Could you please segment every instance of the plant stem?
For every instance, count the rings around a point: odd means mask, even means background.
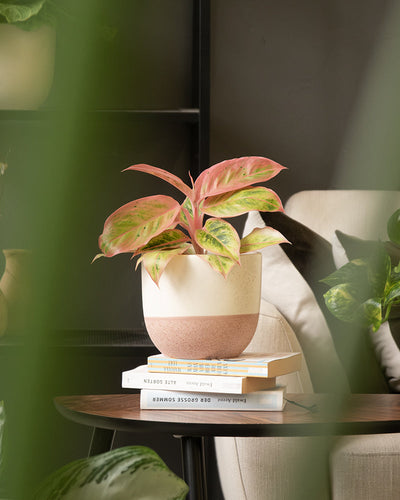
[[[194,250],[196,254],[203,254],[204,250],[197,243],[195,237],[196,230],[202,228],[203,222],[203,216],[196,205],[193,202],[193,217],[192,221],[189,221],[189,233],[193,246]]]

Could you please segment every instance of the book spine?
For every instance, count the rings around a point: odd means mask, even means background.
[[[154,361],[150,358],[148,358],[148,365],[149,371],[164,373],[206,374],[210,375],[241,376],[264,377],[268,378],[268,366],[239,367],[234,363],[230,363],[224,360],[219,360],[201,361],[191,360],[187,362],[177,362],[173,360]]]
[[[141,409],[153,409],[192,410],[219,410],[280,411],[284,408],[286,400],[284,399],[285,389],[280,387],[274,390],[237,395],[227,394],[195,393],[184,391],[149,390],[145,389],[141,391],[140,400]]]
[[[147,389],[201,392],[226,393],[241,394],[243,391],[243,379],[240,377],[232,377],[227,381],[224,377],[198,376],[183,375],[175,376],[171,373],[152,373],[147,375],[139,374],[123,375],[122,380],[122,387],[127,388]]]

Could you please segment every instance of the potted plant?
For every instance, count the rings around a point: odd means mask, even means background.
[[[325,283],[331,288],[323,295],[327,308],[339,319],[346,322],[358,322],[364,326],[369,327],[375,332],[394,314],[398,312],[398,307],[400,303],[400,208],[390,216],[387,222],[387,231],[390,241],[365,241],[358,238],[345,236],[348,242],[347,246],[351,247],[353,254],[358,253],[361,257],[354,258],[321,281]]]
[[[102,499],[115,500],[127,498],[140,500],[146,498],[150,498],[154,500],[162,500],[168,497],[178,500],[186,498],[188,491],[188,486],[182,479],[172,472],[158,454],[150,448],[143,446],[125,446],[107,452],[68,463],[44,478],[30,497],[35,500],[46,500],[58,498],[79,500],[92,499]],[[0,400],[0,476],[5,458],[4,449],[2,445],[5,428],[5,415],[4,402]]]
[[[97,499],[117,500],[126,499],[139,500],[143,499],[162,500],[169,498],[179,500],[184,500],[189,490],[187,485],[182,479],[172,472],[156,452],[145,446],[127,446],[87,458],[76,460],[62,467],[44,479],[32,496],[33,500],[48,500],[57,498],[78,500]]]
[[[99,238],[100,256],[110,257],[122,253],[129,253],[139,257],[138,262],[142,264],[142,296],[144,317],[148,333],[158,349],[167,356],[194,359],[237,356],[245,349],[254,334],[258,322],[261,282],[261,254],[256,251],[270,245],[288,242],[283,235],[270,227],[258,228],[241,240],[234,228],[225,218],[234,217],[252,211],[283,211],[281,201],[275,192],[263,186],[253,186],[275,177],[284,167],[264,157],[243,157],[220,162],[203,171],[190,187],[178,177],[162,169],[144,164],[134,165],[125,170],[144,172],[163,179],[179,190],[185,196],[182,203],[169,196],[161,195],[150,196],[129,202],[110,215],[105,222],[103,232]]]
[[[59,8],[54,0],[2,0],[0,4],[0,109],[36,109],[45,101],[51,88],[53,80],[55,51],[55,21]]]

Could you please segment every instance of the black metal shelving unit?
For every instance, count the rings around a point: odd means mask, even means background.
[[[192,157],[192,171],[195,177],[209,165],[210,128],[209,124],[210,116],[210,0],[193,0],[193,21],[192,78],[192,108],[168,109],[102,109],[88,110],[83,113],[85,118],[100,120],[115,120],[127,122],[141,120],[165,121],[186,123],[192,125],[192,143],[191,147]],[[37,110],[0,110],[0,121],[14,120],[19,121],[40,121],[53,117],[62,112],[62,109],[44,108]]]
[[[193,0],[192,75],[192,107],[177,109],[103,109],[87,110],[83,112],[84,118],[103,121],[116,121],[120,123],[132,124],[138,121],[153,121],[157,123],[178,123],[187,124],[190,129],[191,172],[194,178],[203,170],[209,166],[210,127],[209,123],[210,117],[210,0]],[[100,332],[78,332],[60,335],[57,344],[73,349],[81,347],[89,352],[91,346],[100,351],[106,351],[113,355],[120,354],[124,345],[131,353],[135,343],[144,352],[152,348],[152,343],[145,339],[147,335],[144,331],[126,341],[126,335],[105,330]],[[53,109],[45,107],[37,110],[0,110],[0,121],[40,122],[62,115],[62,109]],[[0,339],[0,347],[7,349],[20,346],[21,336],[7,335]]]

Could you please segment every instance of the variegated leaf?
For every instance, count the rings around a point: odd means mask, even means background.
[[[361,304],[360,313],[362,314],[362,318],[367,325],[372,325],[373,331],[377,331],[382,322],[382,309],[380,301],[375,298],[372,298],[367,300]]]
[[[184,481],[174,474],[156,452],[146,446],[124,446],[112,450],[82,459],[75,460],[61,467],[49,475],[33,490],[32,494],[24,495],[31,500],[65,500],[69,499],[78,500],[94,500],[140,499],[163,500],[167,499],[182,500],[187,499],[188,487]]]
[[[326,277],[320,280],[322,282],[330,286],[335,286],[344,283],[351,283],[354,289],[364,290],[368,290],[369,286],[367,275],[367,271],[368,267],[365,259],[354,259],[347,263]]]
[[[201,211],[208,215],[216,217],[231,217],[240,215],[252,211],[282,211],[283,209],[281,201],[276,193],[270,189],[261,186],[242,189],[238,191],[232,191],[215,196],[209,197],[202,202],[200,206]]]
[[[358,299],[357,294],[353,287],[347,283],[342,283],[332,287],[323,295],[326,305],[333,315],[339,319],[346,322],[352,322],[359,316],[359,312],[361,305],[360,301]]]
[[[261,228],[256,228],[249,234],[241,240],[240,253],[245,253],[260,250],[268,246],[283,243],[290,243],[280,232],[271,227],[265,227]]]
[[[229,273],[234,265],[238,265],[238,263],[228,257],[224,257],[219,255],[204,254],[206,255],[200,255],[198,256],[208,263],[213,269],[221,274],[226,278]]]
[[[167,229],[155,237],[150,240],[145,246],[138,249],[136,253],[137,254],[144,252],[160,249],[164,249],[171,248],[186,242],[189,240],[188,236],[178,229]]]
[[[187,250],[190,245],[186,243],[180,244],[180,246],[166,250],[156,250],[143,253],[140,260],[142,261],[145,268],[154,282],[158,285],[161,276],[167,265],[174,256],[183,254]]]
[[[129,252],[134,252],[139,248],[147,244],[149,240],[169,228],[174,228],[176,217],[180,210],[180,206],[178,202],[169,196],[159,195],[143,198],[130,202],[120,208],[108,217],[105,223],[103,232],[99,239],[99,247],[105,256],[110,257],[120,253]]]
[[[189,198],[186,198],[182,204],[181,206],[181,210],[179,214],[179,221],[178,221],[182,226],[186,228],[190,226],[189,225],[188,216],[193,219],[193,207],[191,202]]]
[[[391,284],[386,291],[384,301],[384,305],[386,308],[389,304],[400,301],[400,281],[399,283],[398,281]]]
[[[261,157],[243,157],[241,158],[227,160],[217,164],[203,171],[195,181],[195,200],[201,200],[209,196],[213,196],[231,191],[238,190],[256,183],[265,182],[278,174],[284,167],[269,159]]]
[[[240,240],[236,231],[232,225],[225,221],[220,219],[211,218],[207,220],[203,228],[196,231],[195,235],[196,241],[200,247],[213,254],[224,256],[232,259],[238,263],[240,260]]]
[[[163,169],[149,165],[145,164],[137,164],[124,169],[124,171],[130,170],[134,171],[138,171],[150,174],[157,177],[162,179],[172,185],[179,190],[184,193],[187,197],[191,198],[193,197],[193,193],[192,189],[179,178],[175,175]]]

